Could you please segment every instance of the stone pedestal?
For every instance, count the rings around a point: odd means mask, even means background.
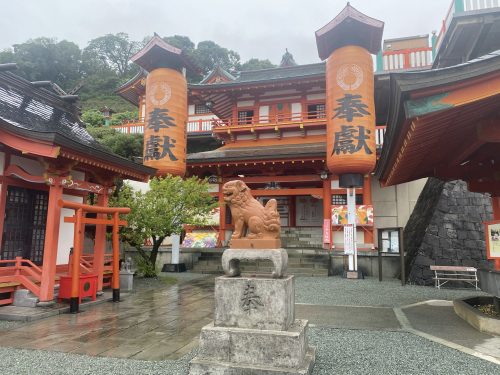
[[[316,351],[308,345],[307,335],[308,321],[294,318],[294,276],[288,276],[280,279],[264,277],[234,277],[222,276],[215,279],[215,313],[214,322],[202,328],[200,339],[200,349],[198,355],[190,362],[190,375],[222,374],[227,375],[262,375],[266,374],[281,375],[310,374],[314,365]]]
[[[226,249],[223,254],[222,259],[222,264],[224,272],[227,276],[239,276],[241,273],[239,265],[241,260],[245,261],[264,260],[272,261],[274,269],[272,273],[272,277],[275,278],[283,277],[286,273],[288,262],[288,255],[285,249],[281,248],[277,248],[275,249],[258,250],[256,249]]]
[[[123,291],[132,291],[133,289],[133,282],[134,272],[133,272],[129,270],[125,269],[120,271],[120,289]]]

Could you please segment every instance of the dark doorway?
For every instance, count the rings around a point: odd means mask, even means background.
[[[18,256],[28,259],[38,265],[42,264],[48,204],[48,192],[12,186],[8,186],[5,213],[1,252],[1,259],[13,259]]]

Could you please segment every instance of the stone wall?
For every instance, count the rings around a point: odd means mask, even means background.
[[[468,192],[466,183],[462,181],[454,181],[445,183],[439,180],[430,178],[426,184],[404,231],[404,242],[407,253],[407,272],[409,272],[409,281],[419,284],[432,284],[433,273],[429,270],[429,265],[457,265],[472,266],[480,268],[489,268],[490,265],[486,258],[486,253],[483,222],[492,219],[491,199],[488,195]]]

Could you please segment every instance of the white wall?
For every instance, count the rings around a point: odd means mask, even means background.
[[[253,100],[248,100],[244,101],[238,101],[237,103],[237,107],[250,107],[255,105],[255,101]]]
[[[374,179],[372,181],[372,199],[374,207],[374,222],[375,228],[403,227],[404,228],[414,208],[420,194],[427,180],[426,178],[394,186],[386,187],[381,187],[379,182]],[[375,237],[377,234],[375,231]]]
[[[259,106],[259,115],[260,119],[258,120],[262,123],[266,123],[269,122],[269,105]]]
[[[64,223],[64,217],[69,216],[74,216],[75,211],[71,209],[63,208],[61,212],[60,220],[59,237],[57,259],[57,264],[68,264],[69,254],[70,248],[73,247],[74,241],[74,223]],[[79,203],[83,203],[83,197],[68,195],[64,193],[62,199],[65,200]]]

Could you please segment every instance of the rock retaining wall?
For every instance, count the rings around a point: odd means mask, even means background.
[[[479,268],[489,268],[490,265],[486,258],[486,254],[483,222],[492,219],[492,209],[490,196],[484,194],[468,192],[466,183],[462,181],[443,182],[439,180],[430,178],[426,184],[404,231],[404,241],[407,254],[407,269],[409,273],[409,281],[418,284],[432,284],[433,273],[429,270],[429,265],[456,265],[473,266]]]

